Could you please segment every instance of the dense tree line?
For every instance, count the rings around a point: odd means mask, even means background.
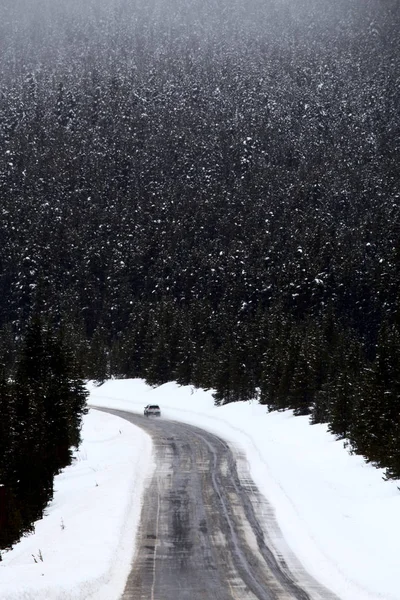
[[[317,423],[326,421],[334,434],[349,441],[351,448],[387,470],[388,477],[400,477],[399,365],[400,347],[399,145],[400,135],[399,7],[395,0],[230,1],[93,0],[86,3],[36,0],[36,11],[24,11],[24,1],[0,8],[0,203],[0,322],[5,365],[15,370],[16,348],[36,305],[57,326],[68,324],[69,340],[85,376],[101,381],[110,376],[144,377],[154,385],[173,379],[214,389],[217,404],[257,397],[272,410],[290,408]],[[15,384],[4,380],[4,394],[15,393]]]
[[[56,333],[43,320],[39,315],[33,315],[25,329],[25,336],[16,355],[15,369],[11,377],[3,362],[0,377],[0,548],[10,547],[22,534],[32,530],[34,521],[42,517],[46,505],[53,497],[53,478],[63,468],[71,463],[73,447],[79,447],[81,418],[85,411],[86,391],[67,339],[67,333],[60,330]]]

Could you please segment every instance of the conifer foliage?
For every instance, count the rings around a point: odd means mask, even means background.
[[[0,538],[0,549],[12,545],[23,533],[31,530],[33,522],[43,516],[43,512],[53,493],[53,478],[64,467],[71,463],[73,447],[79,446],[81,418],[85,412],[86,390],[76,368],[75,362],[61,332],[51,333],[40,317],[34,316],[27,326],[24,340],[17,358],[16,370],[12,377],[7,377],[3,374],[0,386],[1,430],[0,435],[0,513],[1,517]]]

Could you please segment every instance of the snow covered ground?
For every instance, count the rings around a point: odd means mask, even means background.
[[[56,477],[54,499],[46,511],[47,516],[36,524],[36,533],[23,538],[12,550],[3,554],[0,564],[0,600],[115,600],[122,594],[134,549],[134,536],[140,517],[141,497],[147,477],[151,476],[154,466],[151,458],[152,446],[149,436],[125,420],[93,410],[84,418],[83,441],[73,464]]]
[[[400,493],[395,482],[383,482],[382,472],[368,465],[359,457],[349,455],[341,442],[336,441],[323,425],[309,426],[307,417],[293,417],[291,411],[268,414],[265,408],[253,402],[231,404],[220,408],[214,407],[211,393],[170,383],[153,389],[140,380],[112,380],[99,387],[89,384],[91,405],[114,407],[141,413],[147,403],[159,403],[164,417],[184,421],[207,429],[234,443],[245,452],[255,482],[275,508],[277,520],[289,545],[310,573],[333,591],[343,600],[400,600]],[[77,454],[76,462],[57,478],[55,496],[45,519],[38,523],[35,534],[27,537],[10,552],[4,554],[0,567],[0,599],[5,600],[116,600],[121,592],[134,548],[134,532],[138,524],[141,496],[146,480],[152,473],[151,441],[143,432],[123,420],[91,410],[85,418],[82,446]]]

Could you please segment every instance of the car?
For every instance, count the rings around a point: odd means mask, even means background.
[[[159,406],[154,404],[152,405],[147,405],[144,409],[144,415],[147,416],[156,416],[160,417],[161,415],[161,411]]]

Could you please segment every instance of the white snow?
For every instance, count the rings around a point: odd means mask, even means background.
[[[141,380],[111,380],[99,387],[89,385],[91,405],[117,408],[141,413],[148,403],[160,404],[163,419],[181,420],[213,431],[245,452],[254,481],[275,508],[277,520],[289,547],[313,576],[344,600],[400,600],[400,493],[395,482],[382,481],[383,472],[367,465],[361,457],[349,455],[343,445],[329,434],[325,425],[309,425],[307,417],[294,417],[291,411],[267,414],[266,408],[254,402],[236,403],[218,408],[214,406],[211,392],[170,384],[151,389]],[[85,418],[83,441],[74,464],[57,478],[55,496],[44,519],[38,523],[34,534],[25,538],[11,551],[5,554],[0,565],[0,599],[5,600],[117,600],[121,594],[134,550],[134,537],[139,518],[142,492],[153,468],[150,438],[124,420],[92,410]],[[44,562],[37,559],[40,551]]]
[[[135,535],[140,516],[141,497],[144,486],[154,467],[151,458],[152,445],[149,436],[128,422],[92,409],[84,418],[83,441],[73,464],[56,477],[54,498],[47,510],[45,518],[37,522],[34,534],[24,537],[11,551],[3,553],[0,565],[0,600],[115,600],[122,594],[134,551]]]

